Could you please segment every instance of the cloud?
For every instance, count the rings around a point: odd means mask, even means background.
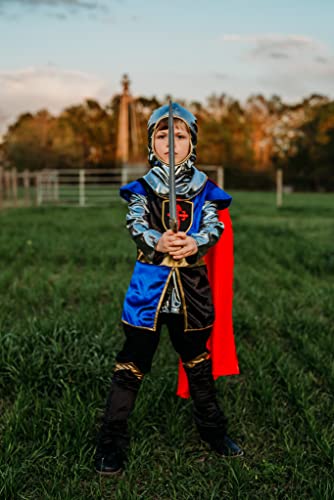
[[[267,55],[272,59],[288,59],[289,57],[286,53],[282,52],[272,52]]]
[[[52,13],[54,14],[49,14],[50,17],[55,18],[59,20],[66,20],[67,18],[67,16],[63,13]]]
[[[330,59],[327,57],[320,56],[316,56],[314,59],[315,61],[319,63],[324,64],[330,63]]]
[[[243,74],[247,69],[249,93],[256,91],[272,94],[280,94],[285,100],[296,101],[308,94],[315,93],[323,93],[333,97],[334,63],[334,55],[326,45],[317,39],[299,34],[284,35],[280,34],[255,34],[251,35],[225,34],[219,40],[224,43],[233,43],[239,50],[239,54],[236,58],[238,68],[234,72],[234,79],[236,88],[240,84],[241,80],[237,73]]]
[[[95,76],[80,72],[63,70],[50,65],[50,66],[39,68],[31,67],[16,71],[0,71],[0,86],[1,90],[0,101],[0,112],[2,119],[0,125],[0,129],[4,130],[4,126],[6,126],[20,114],[26,112],[35,112],[46,107],[51,112],[56,114],[66,107],[81,102],[86,98],[105,99],[111,95],[110,89],[105,81]]]
[[[221,37],[221,41],[242,42],[262,42],[287,41],[293,41],[302,44],[308,44],[313,43],[313,38],[301,35],[291,34],[293,35],[271,34],[256,34],[250,35],[230,34],[226,34]]]
[[[48,6],[54,7],[65,6],[79,8],[94,9],[98,8],[100,1],[80,0],[0,0],[0,7],[3,6],[7,7],[7,6],[15,4],[23,6],[33,7]]]
[[[0,13],[9,16],[15,14],[15,16],[19,15],[33,8],[37,9],[45,9],[54,16],[64,20],[63,13],[66,12],[73,13],[79,11],[88,11],[92,14],[95,13],[106,14],[109,10],[106,0],[0,0]],[[60,10],[61,14],[57,14]]]
[[[214,74],[214,78],[218,80],[224,80],[229,79],[229,75],[225,73],[217,72],[215,73]]]
[[[247,48],[247,53],[249,57],[254,59],[275,58],[275,55],[279,54],[279,58],[287,58],[298,55],[323,52],[326,50],[326,46],[313,38],[302,35],[294,34],[289,35],[277,34],[246,35],[230,34],[226,34],[221,37],[222,42],[236,42],[246,44]]]

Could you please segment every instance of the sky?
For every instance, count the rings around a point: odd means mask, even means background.
[[[286,103],[294,103],[313,93],[319,93],[334,98],[334,0],[328,0],[188,0],[0,0],[0,132],[21,113],[46,108],[56,115],[67,106],[80,103],[86,98],[95,98],[104,106],[119,89],[123,73],[129,74],[132,94],[162,98],[167,95],[182,99],[203,101],[211,94],[226,94],[243,102],[251,95],[261,93],[268,98],[274,94],[280,95]]]

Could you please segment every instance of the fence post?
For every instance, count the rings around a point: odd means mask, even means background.
[[[224,189],[224,170],[223,166],[218,166],[217,171],[217,182],[218,186]]]
[[[13,167],[12,170],[12,189],[14,205],[17,206],[17,171],[15,167]]]
[[[30,203],[30,191],[29,193],[30,185],[30,179],[29,172],[26,168],[23,173],[24,192],[24,201],[26,206],[28,206]]]
[[[43,201],[42,182],[42,173],[38,172],[36,174],[36,200],[37,206],[41,206]]]
[[[127,164],[123,164],[121,168],[122,168],[121,173],[121,181],[122,185],[124,185],[128,183],[128,166]]]
[[[4,167],[0,166],[0,209],[2,208],[3,202],[3,168]]]
[[[48,202],[52,201],[52,197],[51,195],[52,191],[52,187],[51,182],[52,182],[50,169],[45,172],[45,176],[46,176],[44,184],[45,184],[46,198],[46,199]]]
[[[85,206],[85,170],[81,169],[80,168],[79,175],[79,205],[81,206]]]
[[[282,169],[277,169],[276,176],[276,204],[277,208],[280,208],[282,206],[283,202],[282,198],[283,186],[283,173]]]
[[[59,174],[57,169],[55,172],[54,170],[54,199],[55,201],[59,201]]]

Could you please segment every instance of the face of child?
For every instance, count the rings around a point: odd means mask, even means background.
[[[174,147],[175,165],[180,164],[188,155],[190,151],[190,134],[188,128],[184,122],[180,120],[174,119]],[[158,129],[154,136],[154,150],[157,156],[162,160],[164,164],[169,165],[169,155],[168,132],[168,124]]]

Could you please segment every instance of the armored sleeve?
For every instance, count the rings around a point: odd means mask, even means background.
[[[217,203],[212,201],[206,201],[203,206],[202,210],[202,214],[199,232],[190,235],[195,239],[198,247],[198,253],[195,258],[201,257],[206,254],[210,247],[212,247],[218,241],[222,234],[224,230],[224,226],[223,222],[219,221],[217,209]]]
[[[128,213],[126,217],[126,226],[135,242],[137,246],[149,260],[153,261],[156,254],[155,247],[161,236],[161,232],[150,228],[149,224],[148,215],[149,213],[147,200],[145,196],[137,193],[132,193],[128,205]]]

